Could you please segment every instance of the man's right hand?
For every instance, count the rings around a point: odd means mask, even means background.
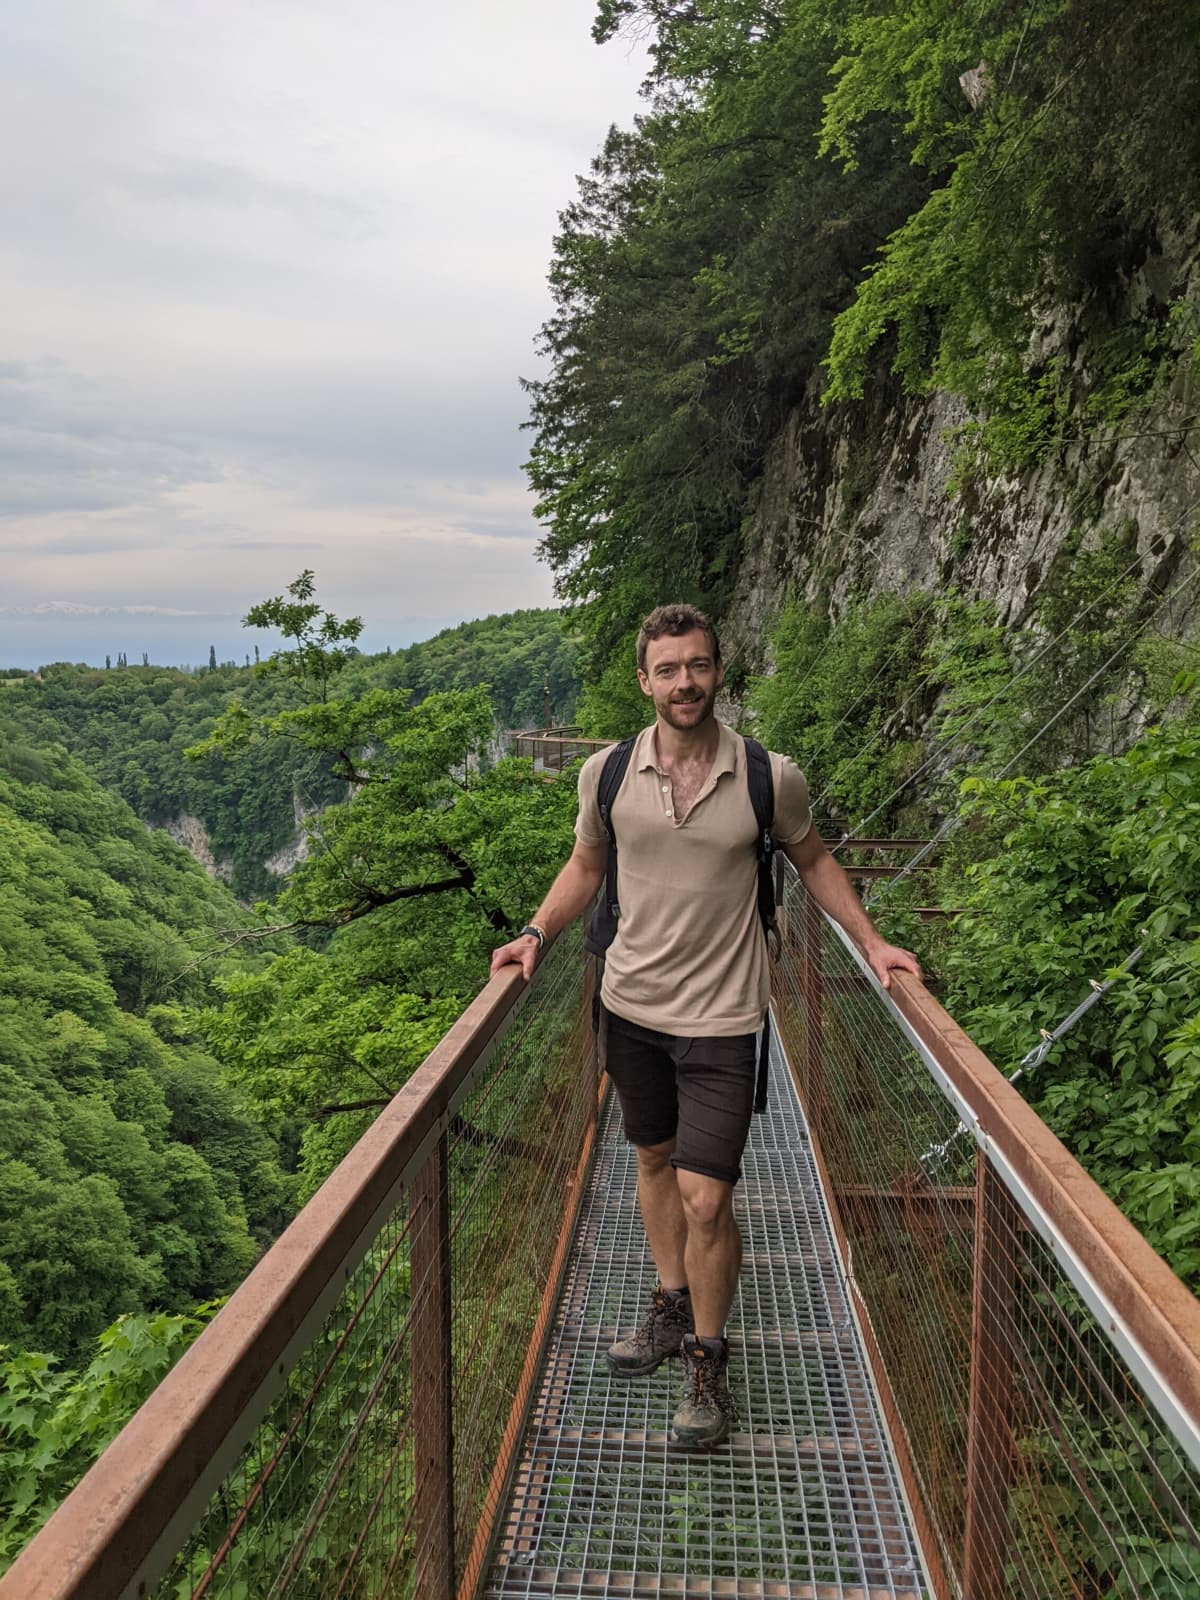
[[[603,880],[607,862],[607,845],[587,846],[577,839],[572,854],[558,874],[537,911],[534,926],[540,926],[550,934],[566,926],[590,904]],[[536,967],[540,946],[535,934],[520,936],[495,950],[491,956],[490,976],[494,976],[504,967],[511,964],[520,965],[525,981],[529,981]]]
[[[539,941],[535,935],[530,934],[519,937],[492,952],[489,976],[495,976],[505,965],[514,964],[520,965],[524,979],[528,982],[532,977],[540,950]]]

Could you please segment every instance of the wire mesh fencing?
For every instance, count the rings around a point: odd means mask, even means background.
[[[656,1274],[636,1205],[636,1153],[624,1139],[619,1105],[609,1098],[547,1359],[517,1462],[513,1494],[483,1594],[487,1600],[592,1600],[620,1595],[630,1600],[801,1597],[818,1600],[925,1600],[929,1595],[886,1433],[849,1307],[797,1097],[776,1048],[767,1114],[754,1120],[733,1205],[746,1249],[730,1323],[730,1386],[736,1413],[729,1442],[713,1452],[690,1452],[672,1443],[671,1420],[682,1390],[677,1362],[632,1382],[612,1375],[603,1352],[643,1314]]]
[[[785,890],[784,954],[777,966],[776,1014],[802,1090],[846,1265],[938,1593],[991,1600],[1200,1600],[1200,1489],[1194,1433],[1163,1418],[1154,1366],[1121,1345],[1070,1244],[1022,1186],[998,1146],[981,1149],[930,1055],[906,1030],[793,874]]]
[[[555,943],[535,976],[528,998],[455,1096],[377,1229],[344,1272],[345,1285],[334,1307],[284,1378],[281,1390],[153,1591],[162,1600],[260,1600],[288,1595],[314,1600],[452,1596],[484,1559],[478,1531],[490,1524],[505,1479],[505,1460],[531,1386],[538,1338],[547,1322],[596,1115],[597,1081],[579,933],[575,929]]]

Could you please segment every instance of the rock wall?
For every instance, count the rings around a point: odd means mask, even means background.
[[[293,787],[293,818],[296,832],[292,841],[265,861],[265,869],[275,877],[284,877],[308,857],[311,847],[311,836],[307,827],[309,819],[319,814],[322,808],[318,805],[306,805],[302,802],[298,789]]]
[[[936,590],[992,600],[1006,626],[1028,621],[1039,597],[1078,548],[1095,549],[1113,536],[1123,537],[1144,588],[1165,595],[1193,573],[1198,558],[1192,548],[1200,521],[1200,385],[1192,339],[1185,337],[1174,361],[1157,382],[1154,402],[1099,431],[1081,415],[1079,434],[1066,438],[1038,470],[1019,478],[970,479],[958,491],[951,487],[960,448],[954,432],[971,418],[954,397],[906,398],[882,384],[860,404],[823,410],[814,395],[792,413],[773,450],[745,536],[735,596],[725,618],[725,654],[754,672],[767,667],[764,632],[785,598],[805,597],[838,616],[851,597]],[[1130,304],[1200,305],[1200,226],[1190,237],[1170,240],[1123,289]],[[1073,393],[1088,394],[1093,351],[1077,325],[1061,319],[1047,323],[1042,353],[1065,355]],[[1193,638],[1200,627],[1200,579],[1196,580],[1152,624],[1176,637]]]
[[[232,859],[218,861],[214,855],[207,829],[201,819],[185,811],[180,813],[176,818],[161,825],[163,831],[178,844],[184,847],[210,876],[227,884],[231,882],[233,873]]]

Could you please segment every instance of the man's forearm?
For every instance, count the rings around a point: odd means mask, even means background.
[[[572,856],[558,874],[532,920],[541,928],[549,940],[582,913],[592,901],[603,878],[603,874]]]

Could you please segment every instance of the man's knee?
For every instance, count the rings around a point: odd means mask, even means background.
[[[689,1228],[702,1232],[712,1231],[718,1228],[731,1211],[733,1186],[722,1180],[680,1168],[676,1174],[681,1198]]]
[[[660,1176],[669,1169],[676,1142],[673,1138],[653,1145],[639,1145],[635,1147],[639,1172],[645,1176],[652,1178]]]

